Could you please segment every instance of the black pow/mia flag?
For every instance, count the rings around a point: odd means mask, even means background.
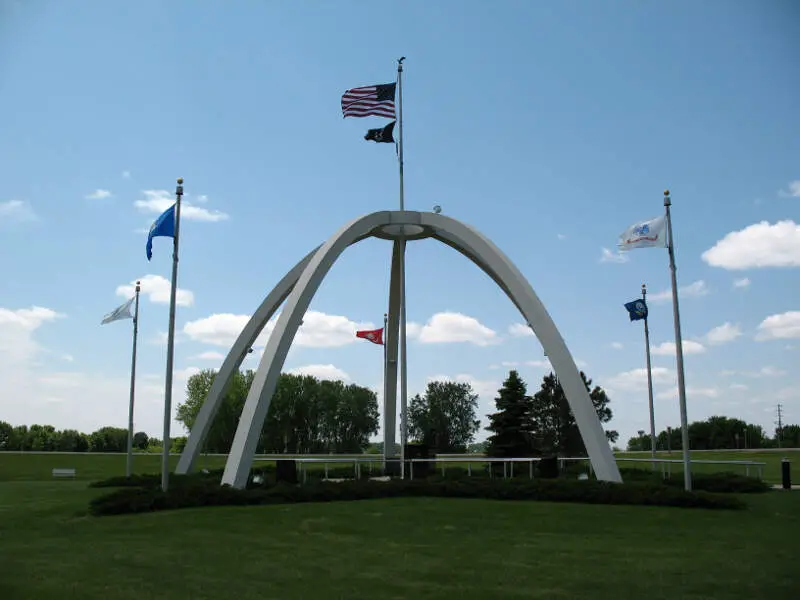
[[[393,121],[383,128],[369,129],[363,138],[366,140],[371,140],[380,143],[394,143],[393,132],[395,121]]]

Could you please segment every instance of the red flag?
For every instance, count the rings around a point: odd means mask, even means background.
[[[371,342],[379,345],[383,345],[383,328],[373,330],[364,330],[356,332],[356,336],[359,338],[365,339]]]

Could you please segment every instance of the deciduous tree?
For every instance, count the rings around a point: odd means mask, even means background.
[[[475,417],[479,398],[468,383],[459,383],[448,381],[430,381],[423,397],[418,394],[413,397],[409,406],[408,417],[408,433],[409,437],[425,444],[441,453],[463,452],[474,439],[475,433],[480,429],[480,421]]]

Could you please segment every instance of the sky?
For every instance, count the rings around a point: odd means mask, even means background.
[[[150,263],[144,250],[149,226],[172,202],[176,177],[186,179],[180,243],[173,408],[185,398],[186,378],[201,368],[217,368],[249,317],[286,271],[353,217],[398,207],[398,166],[393,146],[365,141],[363,133],[388,121],[377,117],[342,119],[340,97],[347,88],[395,81],[397,57],[406,56],[403,91],[406,208],[429,212],[434,205],[490,237],[519,267],[549,311],[580,368],[608,393],[621,443],[649,426],[643,324],[629,321],[623,304],[638,297],[643,282],[649,289],[656,428],[680,425],[668,255],[665,249],[615,250],[619,234],[634,222],[663,214],[663,190],[671,190],[689,422],[718,414],[746,419],[772,432],[779,402],[787,422],[800,422],[800,142],[798,133],[800,5],[785,1],[559,2],[444,0],[437,3],[340,0],[336,2],[202,1],[0,0],[0,265],[0,420],[83,430],[127,425],[132,321],[99,324],[103,316],[132,296],[134,281],[142,280],[135,428],[161,438],[172,240],[157,237]],[[509,300],[478,268],[448,247],[428,239],[408,244],[407,283],[410,394],[422,392],[429,379],[468,381],[480,396],[479,417],[494,411],[494,395],[511,368],[518,369],[533,394],[549,369],[541,347]],[[382,349],[354,336],[358,328],[380,327],[387,304],[391,243],[370,238],[347,250],[320,286],[284,368],[382,389]],[[245,361],[245,368],[258,367],[258,350]]]

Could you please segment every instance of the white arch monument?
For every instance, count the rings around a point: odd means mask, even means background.
[[[527,280],[508,258],[489,240],[473,228],[457,220],[440,214],[411,211],[380,211],[351,220],[325,242],[302,259],[270,292],[242,331],[225,360],[199,413],[177,467],[176,473],[186,473],[192,468],[231,380],[258,336],[282,303],[286,303],[269,338],[247,397],[222,478],[222,484],[240,488],[246,485],[261,430],[290,346],[313,297],[330,268],[346,248],[366,238],[376,237],[393,241],[388,324],[385,340],[388,360],[385,388],[385,404],[383,428],[385,439],[384,453],[388,459],[393,454],[396,414],[399,316],[406,241],[428,238],[436,239],[460,252],[492,278],[519,310],[540,341],[559,379],[574,415],[597,478],[601,480],[620,482],[621,477],[601,424],[573,359],[557,328]]]

